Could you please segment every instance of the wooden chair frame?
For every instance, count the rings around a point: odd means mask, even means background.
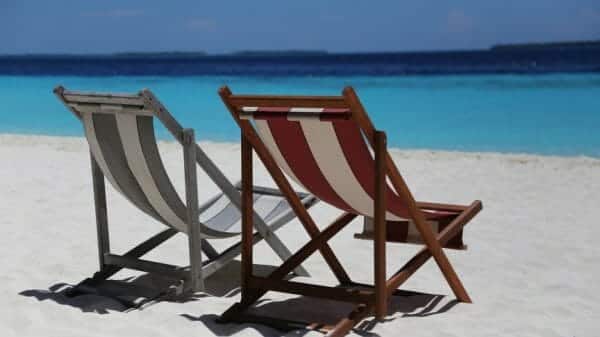
[[[173,117],[151,91],[144,89],[137,95],[103,95],[107,104],[135,99],[143,102],[145,113],[155,115],[183,147],[185,176],[186,222],[188,227],[189,267],[185,267],[141,259],[141,257],[180,232],[174,228],[170,227],[158,233],[121,255],[111,253],[110,247],[105,180],[104,174],[93,156],[90,152],[97,234],[99,269],[91,279],[87,279],[71,289],[70,294],[75,295],[93,288],[100,282],[109,278],[124,268],[164,275],[183,280],[183,286],[178,288],[178,292],[195,292],[204,290],[204,279],[217,271],[240,254],[243,244],[239,242],[219,253],[202,235],[199,223],[199,216],[218,196],[199,206],[198,201],[197,170],[196,165],[200,166],[203,170],[236,207],[242,211],[242,199],[240,193],[241,186],[234,186],[196,143],[193,129],[184,129]],[[274,232],[294,218],[294,211],[288,210],[272,221],[269,225],[257,214],[252,211],[253,227],[257,231],[245,239],[255,244],[264,239],[278,256],[285,261],[292,254]],[[59,85],[53,92],[77,118],[81,119],[79,112],[68,104],[67,95],[81,95],[80,100],[84,100],[86,95],[76,92],[67,91]],[[256,186],[249,189],[254,192],[282,196],[279,190]],[[300,202],[309,207],[316,203],[317,199],[309,194],[303,193],[295,195],[303,200]],[[297,275],[308,276],[308,272],[301,266],[295,266],[294,271]],[[207,262],[202,260],[202,251],[208,258]],[[90,97],[97,101],[99,97],[92,93]]]
[[[284,329],[301,327],[329,332],[329,336],[343,336],[364,318],[373,313],[379,321],[387,315],[387,309],[390,298],[402,284],[432,257],[439,267],[455,295],[459,301],[470,303],[470,298],[444,252],[442,246],[461,230],[482,208],[482,203],[478,200],[467,206],[420,202],[416,201],[387,151],[385,133],[375,129],[352,87],[344,88],[342,96],[267,96],[233,95],[227,86],[219,89],[219,95],[241,129],[242,201],[242,301],[234,305],[221,315],[221,321],[251,322],[265,324]],[[351,117],[359,126],[374,150],[375,156],[374,245],[374,286],[366,285],[353,282],[329,246],[327,242],[355,218],[356,214],[344,213],[321,232],[297,197],[288,181],[249,121],[239,118],[240,109],[245,106],[266,106],[336,108],[350,108]],[[312,239],[267,277],[259,277],[252,274],[253,255],[251,242],[252,226],[252,155],[255,151]],[[269,290],[356,303],[354,310],[332,326],[316,323],[296,322],[252,315],[244,312]],[[386,279],[386,254],[385,185],[386,177],[390,178],[391,184],[408,207],[409,212],[426,246],[389,278]],[[317,250],[322,254],[340,284],[338,288],[282,280],[284,276]],[[456,212],[457,216],[443,231],[436,235],[426,221],[423,213],[424,209]]]

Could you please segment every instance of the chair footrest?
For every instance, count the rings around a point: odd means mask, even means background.
[[[415,225],[412,221],[405,220],[403,221],[387,221],[386,230],[387,228],[386,241],[396,243],[424,244],[418,231]],[[360,239],[372,240],[374,235],[373,228],[373,222],[372,218],[364,217],[363,231],[360,233],[355,233],[353,238]],[[462,236],[463,232],[462,230],[442,247],[444,248],[466,250],[467,246],[463,243]],[[427,221],[432,227],[435,234],[440,233],[455,217],[449,217],[434,221]]]

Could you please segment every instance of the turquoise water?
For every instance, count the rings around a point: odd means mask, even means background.
[[[152,89],[183,125],[195,129],[198,138],[222,141],[238,141],[239,131],[216,93],[220,85],[227,84],[237,93],[305,94],[338,95],[345,84],[354,86],[377,127],[387,132],[390,145],[394,147],[470,151],[518,152],[544,154],[600,156],[600,74],[554,74],[550,75],[408,76],[372,77],[363,76],[333,77],[249,77],[203,76],[174,77],[164,76],[83,77],[51,76],[0,76],[0,133],[13,133],[80,136],[82,132],[80,124],[52,94],[52,88],[59,83],[70,89],[102,91],[135,92],[145,87]],[[159,137],[168,138],[167,133],[161,129]]]

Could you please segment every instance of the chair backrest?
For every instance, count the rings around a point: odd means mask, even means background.
[[[240,121],[253,121],[253,126],[271,156],[286,175],[322,200],[342,210],[371,217],[374,215],[375,177],[375,161],[364,130],[351,106],[343,96],[264,96],[233,95],[223,98]],[[407,205],[390,185],[386,184],[386,194],[387,204],[386,220],[397,220],[410,217]],[[426,218],[432,218],[436,215],[425,213]]]
[[[58,96],[82,122],[91,153],[104,175],[114,188],[122,194],[138,208],[155,219],[180,231],[186,232],[186,207],[170,181],[158,151],[154,127],[154,119],[161,113],[146,102],[147,98],[142,91],[136,95],[92,93],[68,91],[59,86],[55,91]]]
[[[249,122],[271,157],[285,174],[320,199],[342,210],[370,217],[374,217],[375,179],[375,162],[371,147],[374,143],[375,129],[352,88],[345,88],[343,96],[276,96],[254,95],[233,95],[226,86],[220,90],[221,97],[242,128]],[[386,152],[386,171],[394,173],[390,178],[393,186],[386,182],[386,220],[396,220],[411,218],[408,201],[415,207],[415,201],[390,157]],[[426,219],[438,219],[444,213],[425,210],[420,211]],[[403,194],[396,193],[403,187]]]

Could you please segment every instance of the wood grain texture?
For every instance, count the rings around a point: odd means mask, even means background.
[[[250,281],[253,271],[253,243],[252,241],[253,227],[253,162],[252,147],[242,132],[241,137],[241,158],[242,186],[242,234],[241,271],[242,303],[246,303],[250,302],[249,297],[251,293]]]
[[[374,212],[374,268],[375,298],[375,315],[378,320],[383,320],[387,314],[387,308],[388,296],[386,290],[386,238],[387,230],[386,228],[387,222],[385,218],[386,208],[386,175],[385,164],[386,142],[386,135],[382,132],[376,132],[375,137],[375,145],[374,149],[375,157],[375,177],[374,181],[375,185]]]

